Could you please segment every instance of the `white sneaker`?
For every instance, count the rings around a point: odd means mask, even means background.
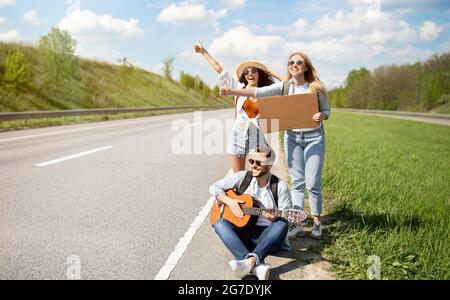
[[[249,260],[247,259],[245,260],[239,260],[241,261],[235,260],[231,260],[229,263],[229,265],[232,270],[234,274],[237,278],[241,279],[246,276],[249,275],[252,269],[251,270],[251,265]]]
[[[269,265],[265,264],[261,264],[259,265],[254,267],[254,268],[251,273],[257,277],[259,279],[257,280],[265,281],[269,280],[270,272],[271,269]]]
[[[293,225],[288,232],[287,237],[290,239],[292,239],[296,237],[296,236],[300,236],[304,235],[304,229],[302,224],[295,224],[297,225]]]
[[[320,239],[322,236],[322,226],[321,222],[314,222],[313,228],[312,229],[311,236],[316,239]]]

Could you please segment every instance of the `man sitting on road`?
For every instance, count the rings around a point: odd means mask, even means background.
[[[242,278],[250,274],[256,275],[261,280],[268,280],[270,273],[270,266],[264,263],[264,259],[269,255],[274,253],[280,249],[291,250],[287,239],[288,223],[285,219],[275,217],[265,212],[258,219],[256,226],[249,225],[243,228],[239,228],[225,219],[220,219],[213,227],[220,238],[236,259],[228,262],[236,277]],[[236,217],[241,219],[244,215],[239,202],[226,196],[226,191],[234,189],[243,194],[248,194],[259,200],[260,207],[268,209],[277,208],[281,210],[290,209],[292,205],[290,193],[287,185],[270,172],[275,159],[275,152],[269,146],[259,146],[258,149],[250,151],[248,157],[251,167],[251,172],[244,171],[228,175],[223,179],[213,184],[210,188],[210,193],[218,202],[227,205]]]

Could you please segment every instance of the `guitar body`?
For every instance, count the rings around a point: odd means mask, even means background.
[[[221,204],[218,207],[214,201],[211,213],[211,224],[214,225],[216,224],[218,220],[222,218],[230,222],[239,228],[242,228],[248,225],[256,222],[258,217],[253,216],[249,215],[244,215],[243,219],[237,218],[231,211],[227,205]],[[254,207],[255,204],[252,197],[249,195],[237,195],[234,191],[230,190],[225,194],[230,198],[238,200],[245,201],[245,203],[240,205],[243,207],[250,207],[248,208]]]

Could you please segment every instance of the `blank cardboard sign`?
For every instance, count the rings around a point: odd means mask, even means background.
[[[266,133],[306,128],[316,128],[320,127],[320,122],[316,122],[312,119],[315,114],[319,113],[318,97],[317,93],[306,93],[292,96],[281,96],[260,98],[258,99],[261,124],[261,129]]]

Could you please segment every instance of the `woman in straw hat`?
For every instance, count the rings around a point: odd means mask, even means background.
[[[245,170],[245,159],[250,149],[255,149],[257,145],[267,145],[263,132],[259,128],[259,106],[254,96],[246,97],[235,97],[235,108],[236,120],[232,129],[228,144],[227,151],[230,155],[231,166],[234,173]],[[263,63],[256,61],[246,61],[240,64],[236,70],[236,77],[231,74],[220,65],[215,58],[210,55],[199,41],[195,46],[195,51],[200,54],[203,55],[212,68],[219,74],[219,80],[222,85],[226,85],[235,89],[263,87],[271,85],[273,82],[269,77],[273,77],[282,80],[280,76],[271,72]]]
[[[288,60],[288,80],[284,82],[279,82],[267,87],[258,88],[238,89],[225,85],[221,89],[221,96],[257,97],[258,98],[270,96],[293,95],[311,92],[319,94],[319,102],[320,112],[313,116],[313,120],[321,124],[320,128],[300,129],[287,131],[285,135],[285,148],[289,171],[292,181],[292,201],[294,208],[303,210],[305,198],[305,187],[309,195],[311,212],[314,217],[314,224],[311,236],[319,239],[322,235],[321,213],[322,215],[322,172],[325,153],[325,135],[322,121],[327,120],[330,116],[331,112],[326,93],[325,87],[318,77],[317,72],[311,61],[305,53],[297,52],[291,55]],[[303,233],[303,226],[292,227],[288,235],[291,238]]]

